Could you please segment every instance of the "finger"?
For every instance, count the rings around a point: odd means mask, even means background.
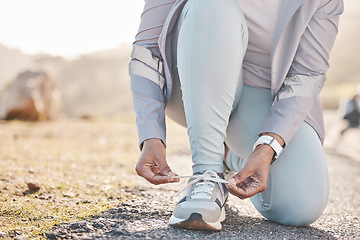
[[[248,190],[248,186],[251,185],[252,180],[248,177],[252,174],[252,171],[249,171],[246,165],[243,169],[227,181],[229,182],[227,186],[229,190],[230,193],[240,198],[241,199],[247,198],[249,197]]]
[[[152,169],[151,167],[153,173],[157,176],[164,176],[173,177],[174,180],[170,182],[178,182],[181,180],[179,179],[174,177],[178,176],[178,175],[172,172],[171,171],[169,175],[167,175],[163,174],[163,173],[159,167],[155,165],[153,167],[152,165]]]
[[[163,179],[159,179],[154,177],[157,176],[161,176],[160,170],[156,170],[157,167],[151,164],[145,164],[143,165],[138,163],[135,168],[136,171],[138,175],[144,178],[151,183],[155,184],[159,184],[166,183],[170,181],[170,183],[172,179]]]
[[[245,190],[243,190],[247,188],[247,185],[245,184],[245,180],[240,182],[236,184],[235,179],[229,179],[229,184],[227,186],[230,193],[240,198],[241,199],[247,198],[247,194]]]
[[[175,179],[174,177],[170,176],[153,175],[152,179],[148,180],[152,183],[156,185],[160,184],[164,184],[169,183],[179,182],[179,179]]]
[[[237,192],[235,192],[233,188],[228,188],[229,192],[230,193],[235,196],[241,199],[245,199],[246,197],[243,196]]]
[[[161,175],[162,176],[163,175],[160,169],[155,165],[151,167],[152,172],[156,175]]]
[[[243,199],[251,197],[260,192],[259,189],[253,186],[248,186],[250,187],[240,188],[242,187],[231,188],[230,187],[229,192],[238,197],[242,199]]]
[[[148,163],[143,164],[145,163],[138,162],[138,163],[135,168],[136,171],[138,175],[144,178],[151,183],[156,185],[174,182],[179,182],[180,180],[170,175],[171,176],[164,175],[161,170],[154,162]]]
[[[165,176],[153,173],[152,171],[144,171],[141,176],[147,180],[151,183],[156,185],[161,184],[176,182],[179,182],[179,179],[176,179],[172,176]]]
[[[229,193],[230,191],[233,195],[237,196],[242,199],[251,197],[258,193],[263,191],[264,190],[265,190],[264,186],[259,182],[255,180],[254,180],[250,177],[249,177],[240,183],[234,186],[229,186]]]
[[[241,183],[246,179],[253,173],[249,171],[244,167],[241,171],[236,174],[228,180],[229,184],[228,182],[229,187],[234,187],[235,189],[236,185],[237,185]]]
[[[172,172],[172,171],[166,162],[167,161],[157,161],[156,164],[157,166],[160,170],[162,174],[162,175],[167,176],[174,176],[172,177],[176,176],[176,174]]]

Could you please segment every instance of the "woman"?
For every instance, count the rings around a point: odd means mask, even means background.
[[[169,224],[178,227],[209,230],[219,230],[225,217],[224,205],[229,192],[242,199],[251,197],[251,201],[259,212],[269,220],[288,225],[297,226],[309,225],[321,215],[327,202],[329,189],[327,168],[322,147],[324,135],[322,112],[319,95],[325,79],[330,51],[336,36],[339,16],[343,10],[343,0],[263,0],[259,1],[227,0],[147,0],[135,42],[129,67],[139,135],[139,146],[142,151],[136,169],[138,174],[154,184],[178,182],[179,178],[166,164],[165,114],[182,125],[187,126],[192,154],[194,176],[189,181],[184,195],[175,208]],[[226,182],[222,176],[224,163],[229,169],[238,172]]]

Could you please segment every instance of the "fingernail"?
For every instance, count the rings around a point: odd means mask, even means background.
[[[168,171],[168,176],[176,176],[176,174],[174,174],[171,170],[169,173]]]
[[[229,184],[231,185],[235,185],[235,180],[232,178],[228,180]]]

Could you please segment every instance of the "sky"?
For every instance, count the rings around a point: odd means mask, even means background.
[[[0,0],[0,44],[13,48],[18,48],[24,52],[32,54],[39,53],[46,53],[68,57],[72,57],[82,54],[104,49],[113,48],[117,47],[123,43],[132,44],[139,25],[141,12],[144,4],[144,0]]]

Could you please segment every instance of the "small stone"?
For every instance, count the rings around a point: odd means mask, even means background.
[[[139,238],[146,236],[142,233],[135,233],[134,236],[138,238]]]
[[[84,232],[89,232],[93,230],[93,226],[87,223],[86,223],[84,227],[82,228],[86,231]]]
[[[67,197],[70,198],[74,197],[74,194],[70,192],[65,193],[64,191],[62,194],[63,197]]]
[[[130,233],[129,231],[125,229],[117,228],[118,229],[114,229],[110,231],[106,232],[106,234],[110,235],[116,237],[114,236],[127,235],[127,236],[131,235],[131,231]]]
[[[96,222],[94,224],[93,222],[93,227],[100,229],[101,229],[105,226],[103,224]]]
[[[40,190],[41,186],[37,183],[35,183],[29,182],[31,183],[27,183],[27,184],[29,191],[34,192]]]
[[[159,211],[155,211],[151,213],[152,216],[159,215]]]
[[[131,212],[134,213],[138,213],[140,212],[136,209],[132,209]]]
[[[18,240],[23,240],[28,239],[28,236],[26,235],[21,235],[17,236],[13,239]]]
[[[54,240],[58,238],[57,237],[55,233],[46,233],[46,237],[50,240]]]
[[[75,229],[80,227],[80,224],[78,223],[74,223],[69,226],[71,229]]]
[[[121,208],[120,208],[116,211],[119,213],[125,212],[127,211]]]

